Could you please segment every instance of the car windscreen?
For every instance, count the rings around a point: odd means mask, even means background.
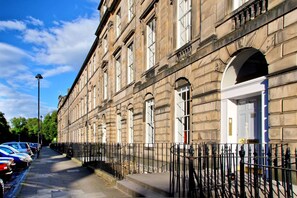
[[[8,153],[9,154],[14,154],[14,152],[13,151],[9,149],[4,147],[0,147],[0,150],[2,150]]]
[[[2,150],[0,150],[0,156],[5,156],[10,155],[8,153]]]
[[[23,149],[27,149],[27,144],[25,143],[20,143],[21,148]]]
[[[15,144],[5,144],[12,147],[16,149],[18,149],[18,146]]]

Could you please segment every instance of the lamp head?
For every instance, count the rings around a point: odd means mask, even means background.
[[[37,79],[43,79],[42,75],[40,74],[38,74],[34,77]]]

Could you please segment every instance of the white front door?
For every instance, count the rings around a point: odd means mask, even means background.
[[[237,103],[238,127],[237,132],[237,137],[239,141],[243,141],[246,143],[257,143],[261,142],[261,108],[260,103],[261,105],[261,100],[260,95],[256,97],[249,98],[238,100]]]

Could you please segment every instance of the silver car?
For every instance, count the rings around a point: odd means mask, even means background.
[[[26,142],[7,142],[2,144],[3,145],[7,145],[12,147],[19,151],[21,153],[26,153],[31,156],[33,155],[33,153],[31,149],[30,148],[29,144]]]
[[[6,145],[0,145],[0,150],[2,150],[8,153],[9,154],[17,154],[21,156],[25,157],[26,161],[28,161],[30,164],[32,161],[32,159],[30,155],[26,153],[22,153],[17,150],[14,148],[10,146]]]

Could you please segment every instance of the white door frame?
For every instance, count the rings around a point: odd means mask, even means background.
[[[262,142],[259,143],[264,143],[268,141],[268,127],[267,114],[268,94],[267,90],[268,82],[266,77],[260,77],[255,79],[254,79],[238,84],[230,86],[226,88],[222,88],[221,95],[221,143],[239,143],[237,136],[237,109],[236,100],[240,99],[247,98],[254,96],[261,95],[261,132]]]

